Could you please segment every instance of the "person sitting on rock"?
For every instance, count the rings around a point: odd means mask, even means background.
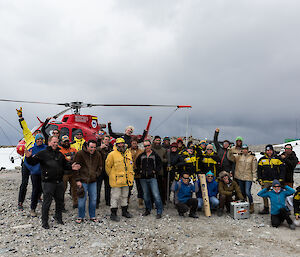
[[[244,198],[238,185],[234,180],[231,180],[229,172],[223,171],[219,173],[219,187],[218,185],[219,193],[219,198],[220,202],[219,207],[217,214],[219,216],[223,216],[224,207],[225,205],[228,213],[230,210],[230,204],[233,200],[233,197],[235,197],[235,200],[244,200]]]
[[[195,192],[195,188],[194,184],[190,182],[190,177],[188,172],[183,172],[181,180],[173,184],[172,192],[173,191],[174,191],[175,199],[175,204],[179,214],[179,216],[184,216],[185,213],[190,210],[189,217],[195,218],[199,218],[196,214],[197,207],[198,203],[197,199],[193,198],[192,197],[193,192]]]
[[[218,182],[216,182],[214,178],[214,174],[210,171],[206,173],[206,178],[207,188],[210,206],[211,209],[216,210],[219,205],[219,201],[217,197],[218,191]],[[203,199],[202,195],[200,178],[199,178],[196,183],[196,188],[198,203],[198,209],[201,209],[203,205]]]
[[[283,187],[282,189],[280,182],[276,179],[275,179],[272,184],[272,189],[271,191],[271,187],[265,188],[260,191],[259,191],[257,195],[261,197],[266,197],[270,198],[271,206],[271,223],[273,227],[278,227],[285,220],[286,220],[288,224],[290,229],[294,230],[295,226],[293,222],[289,216],[289,211],[287,206],[286,205],[286,197],[291,195],[295,193],[296,191],[288,186]]]

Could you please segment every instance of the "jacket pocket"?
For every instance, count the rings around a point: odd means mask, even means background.
[[[126,185],[127,184],[126,181],[126,176],[124,175],[116,175],[116,185]]]

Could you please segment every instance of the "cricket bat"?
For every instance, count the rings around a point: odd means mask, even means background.
[[[210,205],[209,200],[207,187],[206,178],[205,174],[201,174],[199,175],[200,179],[201,189],[202,194],[203,204],[205,216],[210,217],[211,215]]]

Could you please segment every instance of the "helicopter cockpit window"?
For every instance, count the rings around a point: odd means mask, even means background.
[[[82,129],[78,129],[74,128],[72,130],[72,140],[74,140],[74,138],[78,132],[84,133],[82,131]]]
[[[50,124],[45,130],[47,134],[47,135],[51,136],[54,129],[58,129],[58,126],[56,125]]]
[[[69,136],[69,129],[65,127],[62,127],[60,131],[60,138],[65,135]]]

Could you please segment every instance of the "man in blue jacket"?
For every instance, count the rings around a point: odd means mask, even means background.
[[[215,180],[214,178],[214,174],[210,171],[206,173],[206,178],[208,193],[210,208],[214,210],[219,206],[219,200],[217,199],[218,189],[218,184]],[[196,188],[198,203],[198,208],[201,209],[203,205],[203,199],[202,195],[200,179],[198,179],[196,184]]]
[[[188,172],[183,172],[181,180],[173,184],[173,188],[171,189],[174,191],[175,199],[175,204],[179,214],[179,216],[184,216],[184,212],[185,213],[189,210],[190,210],[189,217],[195,218],[199,218],[196,214],[197,207],[198,203],[197,199],[193,198],[192,197],[193,192],[195,192],[195,186],[190,181],[190,177]]]
[[[28,164],[26,157],[24,163],[26,167],[30,172],[32,185],[31,206],[31,211],[30,213],[32,217],[36,217],[37,216],[36,211],[35,212],[37,206],[38,200],[42,193],[41,174],[41,168],[39,163],[35,165],[32,165]],[[29,149],[32,150],[32,154],[34,155],[43,150],[47,147],[43,142],[44,138],[43,138],[42,134],[37,134],[35,137],[35,142],[33,146],[33,147]]]
[[[286,220],[288,224],[290,229],[295,230],[295,226],[289,216],[289,212],[288,209],[285,204],[286,197],[291,195],[295,193],[295,190],[289,187],[290,186],[285,186],[283,190],[279,181],[275,179],[272,184],[273,189],[271,190],[270,191],[270,187],[262,189],[259,193],[258,191],[258,196],[262,197],[266,197],[270,198],[271,206],[271,223],[273,227],[277,227],[281,225],[280,224]]]

